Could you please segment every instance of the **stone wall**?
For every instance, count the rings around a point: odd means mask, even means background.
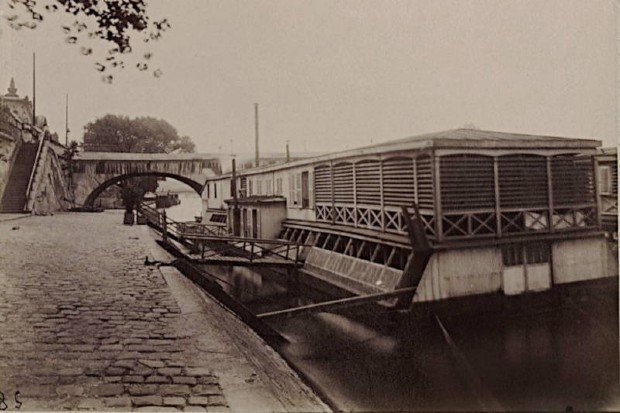
[[[47,140],[43,145],[37,167],[33,183],[32,194],[29,198],[28,203],[28,209],[36,214],[44,214],[68,209],[70,205],[68,198],[67,187],[63,170],[59,159],[54,149]]]
[[[18,146],[14,140],[0,133],[0,198],[1,200],[7,183],[15,151]]]

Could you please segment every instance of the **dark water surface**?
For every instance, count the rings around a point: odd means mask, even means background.
[[[565,410],[569,405],[576,410],[620,409],[618,323],[617,291],[566,300],[552,305],[545,305],[546,297],[500,311],[477,312],[456,316],[447,311],[435,318],[413,319],[405,314],[393,315],[358,312],[354,315],[324,313],[272,320],[270,324],[289,340],[277,350],[340,409],[360,411],[411,410]],[[209,267],[205,270],[220,279],[225,290],[256,313],[287,308],[316,301],[317,295],[307,290],[300,293],[246,268]],[[195,193],[182,193],[180,205],[168,209],[168,214],[175,219],[188,221],[200,214],[201,200]],[[331,297],[318,297],[319,302]]]
[[[619,382],[618,311],[617,295],[610,293],[566,300],[553,305],[515,306],[515,310],[454,316],[444,312],[442,316],[416,320],[405,314],[393,316],[362,312],[353,316],[331,313],[321,313],[273,320],[269,323],[290,341],[277,350],[340,409],[357,411],[414,410],[564,410],[569,406],[577,410],[620,409]],[[307,294],[291,293],[287,289],[246,268],[229,268],[208,266],[207,271],[223,280],[222,285],[232,295],[256,313],[294,306],[311,301]]]

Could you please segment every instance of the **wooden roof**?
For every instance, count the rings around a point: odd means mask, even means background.
[[[75,159],[86,161],[190,161],[194,160],[198,161],[203,160],[219,160],[218,156],[214,154],[196,153],[136,153],[114,152],[95,152],[85,151],[77,154]]]
[[[287,199],[282,196],[272,195],[254,195],[247,197],[237,197],[237,204],[259,204],[263,203],[267,204],[278,203],[285,203]],[[230,198],[223,201],[229,204],[234,202],[234,198]]]
[[[571,147],[586,148],[595,148],[600,146],[600,142],[593,139],[572,138],[551,136],[501,132],[461,128],[409,137],[369,146],[361,149],[370,148],[379,148],[402,144],[422,144],[433,147],[446,147],[450,148],[459,147],[470,147],[499,148],[510,147],[533,148],[546,148],[550,147],[557,148]]]
[[[617,148],[615,147],[610,147],[606,148],[599,148],[597,152],[597,155],[608,155],[617,156]]]
[[[602,144],[599,140],[591,139],[583,139],[562,137],[488,131],[476,129],[454,129],[445,131],[414,136],[349,150],[342,151],[282,164],[239,170],[238,175],[249,175],[297,167],[330,160],[383,153],[399,152],[413,150],[436,149],[554,149],[571,149],[594,150]],[[226,174],[210,178],[209,180],[216,180],[220,178],[228,177],[232,174]]]

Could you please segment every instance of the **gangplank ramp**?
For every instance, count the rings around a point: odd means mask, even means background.
[[[144,217],[149,225],[160,231],[164,242],[169,238],[183,245],[186,249],[186,258],[196,264],[255,267],[286,267],[293,268],[303,266],[302,252],[303,244],[285,240],[262,239],[231,236],[224,233],[224,229],[221,224],[205,224],[177,222],[166,216],[165,211],[161,212],[149,206],[142,204],[139,209],[140,214]]]

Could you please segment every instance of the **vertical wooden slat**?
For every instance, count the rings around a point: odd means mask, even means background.
[[[440,178],[439,163],[436,157],[435,151],[432,151],[431,159],[434,202],[435,223],[436,227],[435,228],[437,236],[438,241],[442,241],[444,237],[443,236],[443,219],[441,206],[440,189]]]
[[[356,180],[357,182],[356,171],[356,165],[354,162],[352,165],[353,193],[353,204],[354,208],[353,212],[354,216],[354,227],[358,228],[358,220],[357,199],[357,187]]]
[[[494,157],[494,183],[495,203],[496,225],[496,234],[501,237],[502,233],[501,228],[501,216],[500,199],[499,176],[499,161],[497,157]]]
[[[384,157],[382,161],[383,201],[384,206],[399,207],[403,205],[411,205],[415,200],[415,184],[414,180],[412,159],[410,157],[398,156]]]
[[[593,174],[595,195],[596,203],[596,207],[597,227],[602,229],[602,209],[600,192],[599,183],[599,161],[595,156],[594,159],[593,166],[594,170],[594,174]],[[611,178],[613,183],[612,187],[616,189],[617,182],[613,182],[613,178],[611,175],[610,180]]]
[[[453,154],[442,156],[436,160],[439,164],[441,178],[440,197],[442,210],[447,213],[453,211],[483,209],[492,209],[494,205],[493,172],[493,158],[487,155],[467,154]]]
[[[383,160],[380,156],[379,163],[379,180],[380,186],[379,184],[380,194],[380,203],[381,225],[381,231],[385,233],[385,215],[384,200],[384,196],[383,185],[384,187],[383,178]]]
[[[418,196],[418,188],[417,169],[417,163],[415,158],[412,159],[413,165],[413,173],[414,193],[414,198],[415,202],[418,206],[419,203]]]
[[[333,161],[330,161],[330,178],[331,200],[331,219],[332,223],[335,223],[336,216],[335,209],[335,204],[334,183],[334,176]]]
[[[554,232],[553,219],[554,204],[553,195],[553,188],[552,169],[551,158],[547,156],[546,160],[547,170],[547,181],[548,203],[548,226],[550,232]]]
[[[421,209],[434,209],[433,174],[433,163],[430,154],[424,154],[416,159],[416,189],[418,197],[417,203]]]

